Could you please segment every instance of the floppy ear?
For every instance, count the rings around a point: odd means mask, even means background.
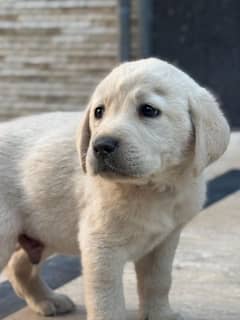
[[[88,107],[83,117],[82,122],[79,129],[78,128],[77,137],[77,149],[79,153],[81,165],[84,172],[86,173],[86,157],[89,144],[91,136],[91,133],[89,123],[89,117],[90,111]]]
[[[203,88],[200,88],[198,94],[190,99],[190,112],[195,132],[195,144],[194,167],[195,174],[198,175],[211,163],[219,158],[223,154],[227,147],[229,142],[230,136],[230,129],[228,124],[223,114],[219,108],[218,104],[214,96],[207,91]]]

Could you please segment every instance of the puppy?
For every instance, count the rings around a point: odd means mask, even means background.
[[[127,261],[134,261],[136,269],[140,307],[139,316],[141,320],[167,320],[180,319],[169,307],[168,295],[171,283],[171,268],[181,229],[204,205],[206,188],[203,175],[204,168],[222,155],[229,142],[229,127],[213,96],[182,71],[164,61],[152,58],[122,64],[114,69],[97,87],[84,114],[78,113],[52,113],[11,121],[0,126],[0,270],[8,264],[9,278],[18,295],[24,298],[32,309],[44,315],[52,315],[70,311],[74,306],[67,296],[54,294],[40,279],[36,267],[32,265],[26,252],[22,250],[14,252],[19,235],[25,235],[25,239],[35,239],[44,245],[42,260],[54,253],[81,254],[83,269],[85,297],[88,320],[126,320],[122,282],[123,268]]]

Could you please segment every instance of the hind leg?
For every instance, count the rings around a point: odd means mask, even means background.
[[[8,211],[4,211],[1,207],[0,210],[0,261],[0,272],[2,271],[7,264],[12,254],[15,250],[16,245],[17,241],[17,236],[19,229],[19,225],[17,219],[15,219],[14,215]]]
[[[16,241],[17,240],[7,238],[3,238],[0,231],[0,234],[0,269],[0,273],[1,273],[7,264],[11,256],[15,249]]]
[[[7,269],[7,273],[9,280],[18,296],[24,299],[32,310],[42,315],[47,316],[53,316],[58,314],[62,314],[70,312],[74,309],[74,304],[66,295],[58,294],[51,290],[43,281],[39,275],[39,266],[34,265],[31,263],[27,254],[23,249],[18,249],[12,256],[8,264]],[[50,255],[45,252],[43,259]]]

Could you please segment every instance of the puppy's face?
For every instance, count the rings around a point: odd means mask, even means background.
[[[194,130],[190,107],[190,93],[196,95],[200,87],[189,77],[184,73],[171,65],[158,59],[147,59],[123,64],[113,70],[97,87],[90,102],[86,119],[88,133],[81,143],[82,147],[81,153],[86,171],[93,175],[100,175],[106,178],[117,179],[136,179],[146,181],[160,175],[169,168],[182,164],[193,147]]]

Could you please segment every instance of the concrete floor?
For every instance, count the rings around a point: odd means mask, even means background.
[[[240,320],[240,180],[239,182],[239,190],[204,210],[187,226],[182,234],[180,242],[175,260],[173,274],[173,284],[171,292],[171,302],[174,309],[182,314],[186,320]],[[240,133],[236,133],[232,135],[230,146],[224,156],[216,163],[207,170],[208,177],[212,178],[232,169],[236,169],[240,170]],[[69,295],[78,305],[77,311],[73,314],[60,317],[64,319],[74,320],[78,319],[85,320],[85,314],[83,300],[83,295],[82,278],[79,277],[58,290]],[[131,266],[127,266],[124,279],[125,283],[125,291],[128,314],[128,320],[132,319],[136,319],[137,300],[135,284],[135,277]],[[42,318],[34,314],[27,308],[26,308],[6,318],[6,320],[24,320],[28,318],[32,320],[42,320]]]

